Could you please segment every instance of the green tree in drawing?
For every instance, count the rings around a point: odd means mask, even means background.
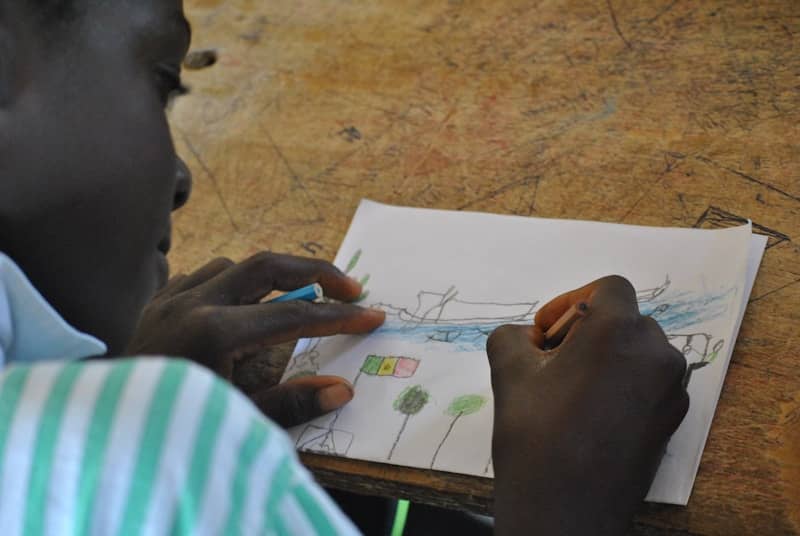
[[[349,275],[353,271],[357,265],[360,259],[362,254],[362,250],[358,249],[353,255],[350,259],[348,263],[344,273]],[[360,283],[363,289],[362,293],[356,300],[356,302],[364,300],[369,294],[369,292],[366,288],[366,285],[370,278],[370,274],[366,274],[360,278]]]
[[[430,468],[433,468],[437,457],[440,451],[453,429],[457,421],[463,416],[469,415],[477,412],[485,405],[486,400],[483,396],[475,394],[457,396],[450,404],[445,413],[453,418],[447,431],[438,446],[431,461]]]
[[[387,459],[390,460],[411,416],[415,415],[420,412],[429,400],[430,395],[420,384],[405,388],[398,396],[393,403],[393,408],[397,411],[405,415],[403,422],[389,453]]]
[[[355,267],[360,259],[362,253],[362,249],[358,249],[350,259],[345,270],[345,274],[349,274]]]

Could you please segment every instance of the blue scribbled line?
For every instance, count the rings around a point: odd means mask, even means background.
[[[735,287],[710,293],[700,293],[692,291],[667,292],[658,296],[655,300],[640,304],[642,315],[652,315],[667,333],[674,333],[715,320],[728,312],[736,292]],[[389,319],[375,333],[417,344],[427,344],[438,343],[451,345],[450,351],[465,352],[484,351],[488,336],[494,329],[507,322],[503,321],[471,324],[449,324],[445,322],[413,325],[402,321]]]
[[[664,331],[669,333],[710,322],[728,313],[730,309],[732,300],[736,294],[735,287],[711,293],[700,293],[689,291],[680,291],[669,293],[665,293],[656,299],[641,306],[641,314],[651,316],[658,321]]]
[[[411,325],[401,322],[389,320],[374,333],[402,339],[408,342],[418,344],[442,343],[451,345],[451,351],[469,352],[485,350],[486,341],[490,333],[505,322],[493,322],[469,325],[440,323],[434,324]]]

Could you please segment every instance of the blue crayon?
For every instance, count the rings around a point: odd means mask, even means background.
[[[321,286],[316,283],[291,291],[269,301],[271,303],[283,302],[297,300],[313,302],[319,300],[323,297],[323,292]]]

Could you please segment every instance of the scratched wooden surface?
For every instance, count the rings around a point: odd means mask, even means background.
[[[176,217],[174,268],[186,271],[219,254],[239,259],[263,248],[333,258],[360,197],[417,206],[642,224],[711,227],[729,225],[747,216],[771,237],[736,348],[689,507],[645,506],[633,531],[642,534],[800,534],[800,231],[800,1],[716,0],[451,1],[187,0],[187,10],[194,27],[194,49],[213,48],[220,54],[217,65],[186,74],[194,92],[170,112],[177,148],[195,172],[194,201]],[[464,508],[487,509],[491,503],[491,481],[309,455],[305,460],[328,485]],[[244,368],[239,377],[254,384],[277,369],[274,362]]]

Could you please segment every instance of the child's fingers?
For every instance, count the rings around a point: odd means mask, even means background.
[[[313,283],[319,283],[327,297],[343,301],[353,301],[361,294],[362,288],[359,283],[343,274],[340,270],[328,262],[322,260],[263,252],[256,255],[226,270],[204,284],[204,288],[213,302],[222,305],[255,304],[273,290],[291,291]]]
[[[212,260],[197,270],[188,275],[184,274],[178,275],[171,279],[161,292],[157,293],[159,298],[165,298],[170,297],[191,289],[209,280],[228,269],[235,264],[232,260],[224,257],[220,257]]]
[[[634,289],[628,280],[620,276],[607,276],[579,288],[560,295],[543,306],[537,313],[534,320],[536,326],[544,332],[557,322],[569,308],[582,302],[590,305],[593,310],[602,309],[622,315],[638,314],[638,306]]]
[[[493,391],[497,401],[502,401],[509,386],[522,379],[536,361],[537,368],[545,363],[547,358],[540,348],[543,342],[543,337],[540,331],[536,330],[531,326],[517,325],[504,325],[493,331],[487,341],[487,354],[491,371],[491,379]]]
[[[331,376],[308,376],[289,381],[274,387],[258,392],[251,396],[252,400],[262,411],[266,415],[283,427],[287,428],[308,422],[315,418],[340,408],[352,399],[354,394],[352,385],[342,378]]]
[[[155,298],[162,297],[168,297],[173,295],[180,291],[178,289],[182,283],[188,276],[185,274],[180,273],[170,277],[166,284],[155,293]]]
[[[537,312],[534,319],[535,325],[545,332],[560,319],[563,314],[571,307],[576,304],[587,301],[595,287],[595,282],[562,294],[551,300],[540,309]]]
[[[234,307],[220,307],[214,312],[209,331],[217,350],[237,354],[239,349],[250,349],[278,344],[303,338],[328,336],[338,334],[360,334],[369,332],[380,326],[385,321],[385,312],[364,308],[349,304],[316,304],[300,301],[290,301],[279,303],[264,303]]]

